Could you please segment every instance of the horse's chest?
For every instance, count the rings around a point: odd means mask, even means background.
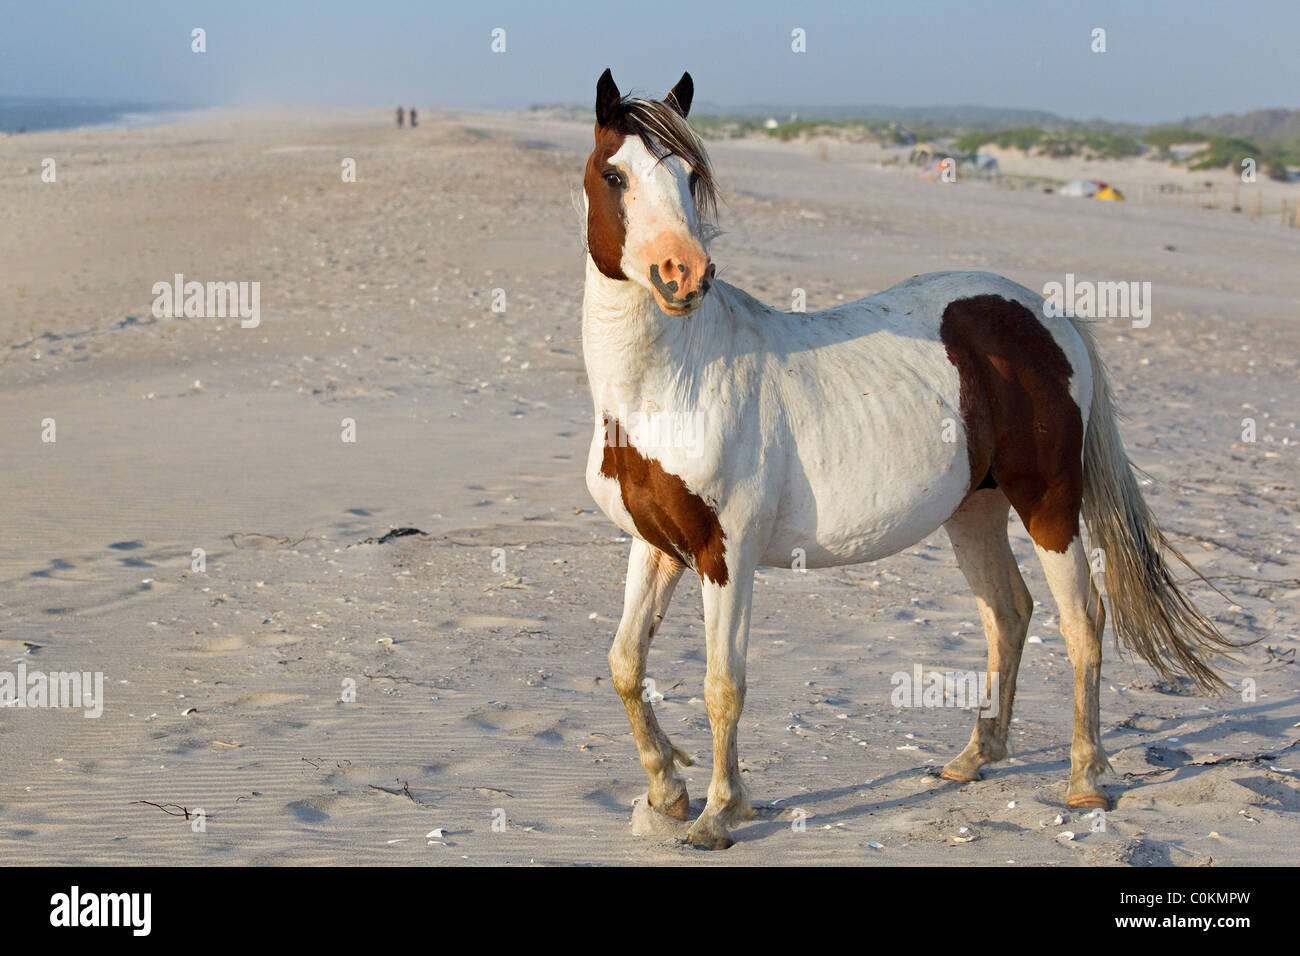
[[[728,577],[725,555],[725,537],[714,508],[690,488],[681,477],[666,470],[660,461],[627,442],[625,433],[617,421],[607,420],[598,462],[593,451],[594,474],[589,474],[589,486],[598,503],[609,517],[622,527],[658,549],[676,557],[716,584],[725,585]],[[625,519],[630,519],[633,528],[626,527]]]

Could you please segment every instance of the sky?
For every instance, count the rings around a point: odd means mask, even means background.
[[[1046,110],[1070,118],[1145,123],[1265,108],[1300,108],[1300,0],[1261,0],[1257,2],[1061,0],[839,0],[726,0],[471,2],[438,0],[0,0],[0,96],[39,96],[203,105],[397,105],[511,108],[542,104],[590,104],[599,72],[610,66],[622,90],[663,96],[685,69],[695,78],[697,105],[781,105],[987,106]],[[206,30],[206,53],[191,53],[191,29]],[[793,53],[791,30],[805,30],[807,52]],[[1106,53],[1092,52],[1094,28],[1105,29]],[[505,30],[505,52],[491,51],[495,28]]]

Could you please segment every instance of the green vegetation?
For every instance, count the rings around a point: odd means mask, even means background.
[[[1001,148],[1016,148],[1026,152],[1038,146],[1047,134],[1041,128],[1030,127],[1004,130],[999,132],[973,131],[962,136],[956,142],[956,148],[963,153],[974,153],[986,144],[991,143]]]
[[[1244,157],[1255,158],[1260,175],[1285,180],[1288,165],[1300,165],[1300,138],[1273,139],[1223,135],[1177,125],[1146,129],[1096,124],[1065,123],[1059,128],[1021,126],[1003,129],[946,128],[927,122],[904,125],[896,120],[838,119],[799,119],[781,122],[769,129],[764,118],[756,116],[692,116],[690,122],[704,138],[730,138],[760,134],[787,141],[826,135],[851,141],[874,141],[889,146],[906,146],[929,141],[956,155],[972,155],[988,144],[1056,158],[1117,159],[1146,155],[1168,162],[1184,161],[1190,170],[1205,170],[1231,167],[1238,170]],[[1176,156],[1171,148],[1186,144],[1207,144],[1190,155]]]
[[[749,117],[742,118],[721,116],[699,115],[692,115],[689,119],[690,126],[702,137],[708,139],[717,139],[742,137],[763,131],[763,124],[761,120]]]
[[[886,145],[907,145],[918,139],[949,136],[949,130],[936,127],[904,127],[894,122],[857,120],[832,120],[818,119],[782,121],[774,128],[767,128],[765,119],[749,116],[691,116],[689,122],[703,138],[712,139],[734,138],[757,134],[766,135],[784,141],[821,136],[829,136],[856,141],[876,141]]]
[[[1153,130],[1143,134],[1142,140],[1157,149],[1166,150],[1172,146],[1182,144],[1192,144],[1206,141],[1209,137],[1204,133],[1200,133],[1183,128],[1167,127]]]
[[[834,130],[851,139],[864,139],[870,132],[870,128],[867,124],[849,122],[832,124],[818,121],[806,121],[799,120],[782,123],[776,129],[765,129],[764,132],[784,142],[820,134],[827,134]]]
[[[1161,159],[1174,159],[1169,148],[1182,144],[1188,145],[1205,144],[1202,148],[1185,157],[1187,168],[1195,171],[1228,168],[1240,171],[1242,160],[1248,157],[1255,159],[1259,172],[1274,179],[1285,180],[1287,165],[1300,163],[1300,144],[1262,143],[1244,138],[1213,134],[1175,127],[1169,127],[1151,131],[1143,136],[1143,140],[1159,150]]]
[[[997,132],[973,131],[965,134],[956,140],[956,149],[966,153],[976,152],[985,145],[991,143],[1001,148],[1015,148],[1027,152],[1032,150],[1054,158],[1081,156],[1089,158],[1122,158],[1139,155],[1143,152],[1143,145],[1135,138],[1114,133],[1083,128],[1050,131],[1035,127],[1010,129]]]
[[[1207,170],[1228,167],[1238,171],[1244,158],[1254,158],[1258,170],[1274,180],[1286,180],[1286,162],[1280,151],[1275,148],[1264,148],[1250,141],[1231,137],[1209,136],[1203,138],[1208,141],[1208,146],[1186,158],[1189,170]]]

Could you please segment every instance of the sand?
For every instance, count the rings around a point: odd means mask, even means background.
[[[583,477],[591,414],[579,339],[582,259],[576,204],[591,126],[540,115],[422,113],[418,130],[400,130],[379,110],[313,114],[205,112],[168,127],[46,133],[0,138],[0,399],[6,412],[0,434],[0,668],[102,672],[104,715],[61,709],[0,709],[0,853],[9,863],[206,864],[782,864],[1189,865],[1293,863],[1299,859],[1300,519],[1297,509],[1300,229],[1191,205],[1070,201],[1034,188],[923,182],[867,146],[742,140],[711,144],[726,202],[714,255],[721,277],[784,309],[799,286],[812,310],[872,293],[921,271],[975,268],[1001,272],[1036,289],[1065,277],[1152,282],[1155,315],[1149,329],[1105,319],[1097,332],[1123,407],[1129,453],[1151,476],[1148,499],[1176,542],[1224,594],[1197,583],[1190,590],[1233,639],[1258,641],[1221,667],[1238,690],[1219,699],[1195,696],[1106,648],[1102,718],[1115,809],[1099,824],[1065,807],[1072,677],[1043,577],[1018,523],[1012,540],[1037,606],[1021,674],[1011,758],[964,787],[933,776],[970,736],[969,711],[893,708],[891,675],[914,667],[982,670],[986,652],[975,609],[942,532],[885,562],[832,571],[762,570],[757,581],[740,755],[759,815],[724,854],[692,850],[669,832],[634,834],[632,803],[646,784],[604,657],[618,617],[628,540],[592,506]],[[697,761],[684,775],[698,813],[710,767],[699,587],[685,581],[649,657],[664,727]],[[260,281],[261,326],[227,318],[153,318],[153,285],[178,273],[199,281]],[[1093,164],[1086,173],[1125,186],[1124,165]],[[365,544],[398,526],[425,533]],[[42,158],[56,159],[56,183],[41,182]],[[357,183],[342,182],[343,159],[356,159]],[[1255,419],[1256,442],[1242,441],[1243,418]],[[56,442],[42,442],[43,419],[56,421]]]

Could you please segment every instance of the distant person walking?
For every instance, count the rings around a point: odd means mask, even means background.
[[[403,108],[399,106],[396,112],[396,123],[398,128],[402,128],[404,124],[404,116],[405,116]]]
[[[417,125],[417,112],[415,108],[412,108],[409,115],[410,119],[410,127],[414,129]]]

